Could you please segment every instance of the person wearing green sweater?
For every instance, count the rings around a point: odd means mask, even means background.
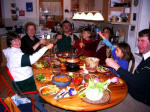
[[[62,30],[63,30],[62,34],[59,34],[57,35],[55,40],[54,43],[56,43],[58,52],[70,51],[74,51],[74,47],[73,46],[76,40],[78,40],[78,37],[77,36],[73,34],[72,30],[72,26],[70,22],[66,20],[62,23]]]

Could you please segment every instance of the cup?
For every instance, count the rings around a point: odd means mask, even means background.
[[[96,35],[98,34],[99,31],[100,33],[100,29],[98,28],[95,29]]]
[[[85,59],[86,63],[86,64],[88,71],[92,72],[96,71],[97,68],[99,64],[99,59],[94,57],[89,57]]]

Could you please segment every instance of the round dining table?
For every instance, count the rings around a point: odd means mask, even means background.
[[[72,96],[64,98],[56,99],[53,98],[58,94],[50,95],[44,95],[40,92],[40,88],[41,88],[48,85],[53,84],[50,80],[48,83],[44,83],[40,81],[36,80],[36,75],[41,74],[45,74],[45,76],[50,78],[53,74],[54,75],[52,71],[52,67],[51,66],[40,68],[39,68],[34,65],[32,67],[34,76],[37,89],[39,91],[39,95],[47,102],[57,107],[58,107],[62,108],[66,110],[78,111],[94,111],[101,110],[114,106],[118,104],[125,99],[126,96],[128,92],[128,88],[125,82],[125,81],[120,78],[119,79],[119,83],[111,84],[107,87],[110,89],[110,99],[107,103],[101,104],[91,104],[84,101],[77,95]],[[109,79],[115,77],[115,75],[111,75],[97,72],[94,73],[99,76],[102,79]],[[68,72],[64,70],[62,70],[61,74],[68,74]],[[74,83],[72,81],[70,85],[71,87],[75,87]],[[60,87],[60,91],[62,88],[64,87]],[[72,73],[75,74],[75,72]]]

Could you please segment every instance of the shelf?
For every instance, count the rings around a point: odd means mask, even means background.
[[[114,11],[122,11],[126,8],[129,8],[127,7],[110,7],[109,10]]]
[[[127,22],[108,22],[111,24],[120,24],[129,25],[131,23]]]
[[[112,0],[105,0],[105,3],[104,0],[103,1],[103,13],[102,13],[104,17],[104,20],[108,22],[106,23],[113,24],[118,24],[129,25],[130,24],[130,20],[132,8],[132,0],[120,0],[121,3],[130,3],[131,4],[130,8],[129,6],[123,7],[125,6],[115,7],[116,6],[112,7],[110,6],[110,2],[111,4]],[[115,15],[117,17],[121,17],[120,16],[122,13],[125,18],[126,16],[128,21],[126,22],[111,22],[109,21],[113,19],[113,21],[117,21],[115,18]],[[123,21],[122,18],[118,18],[122,20],[119,20],[119,21]],[[114,19],[113,17],[114,15]]]

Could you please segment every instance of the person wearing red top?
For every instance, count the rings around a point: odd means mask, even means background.
[[[98,40],[97,40],[93,42],[84,48],[90,50],[91,51],[91,55],[92,57],[96,57],[100,59],[99,65],[100,64],[101,65],[105,65],[105,59],[107,58],[106,54],[106,50],[107,46],[104,44],[102,40],[101,41],[99,37]],[[109,27],[105,27],[103,30],[103,35],[109,40],[110,40],[112,33],[111,29]]]
[[[83,30],[82,33],[81,39],[75,41],[74,48],[75,46],[77,54],[82,54],[84,56],[89,56],[87,57],[91,56],[91,51],[87,49],[85,49],[85,45],[86,46],[91,43],[94,42],[90,39],[91,33],[90,29],[87,28]]]

